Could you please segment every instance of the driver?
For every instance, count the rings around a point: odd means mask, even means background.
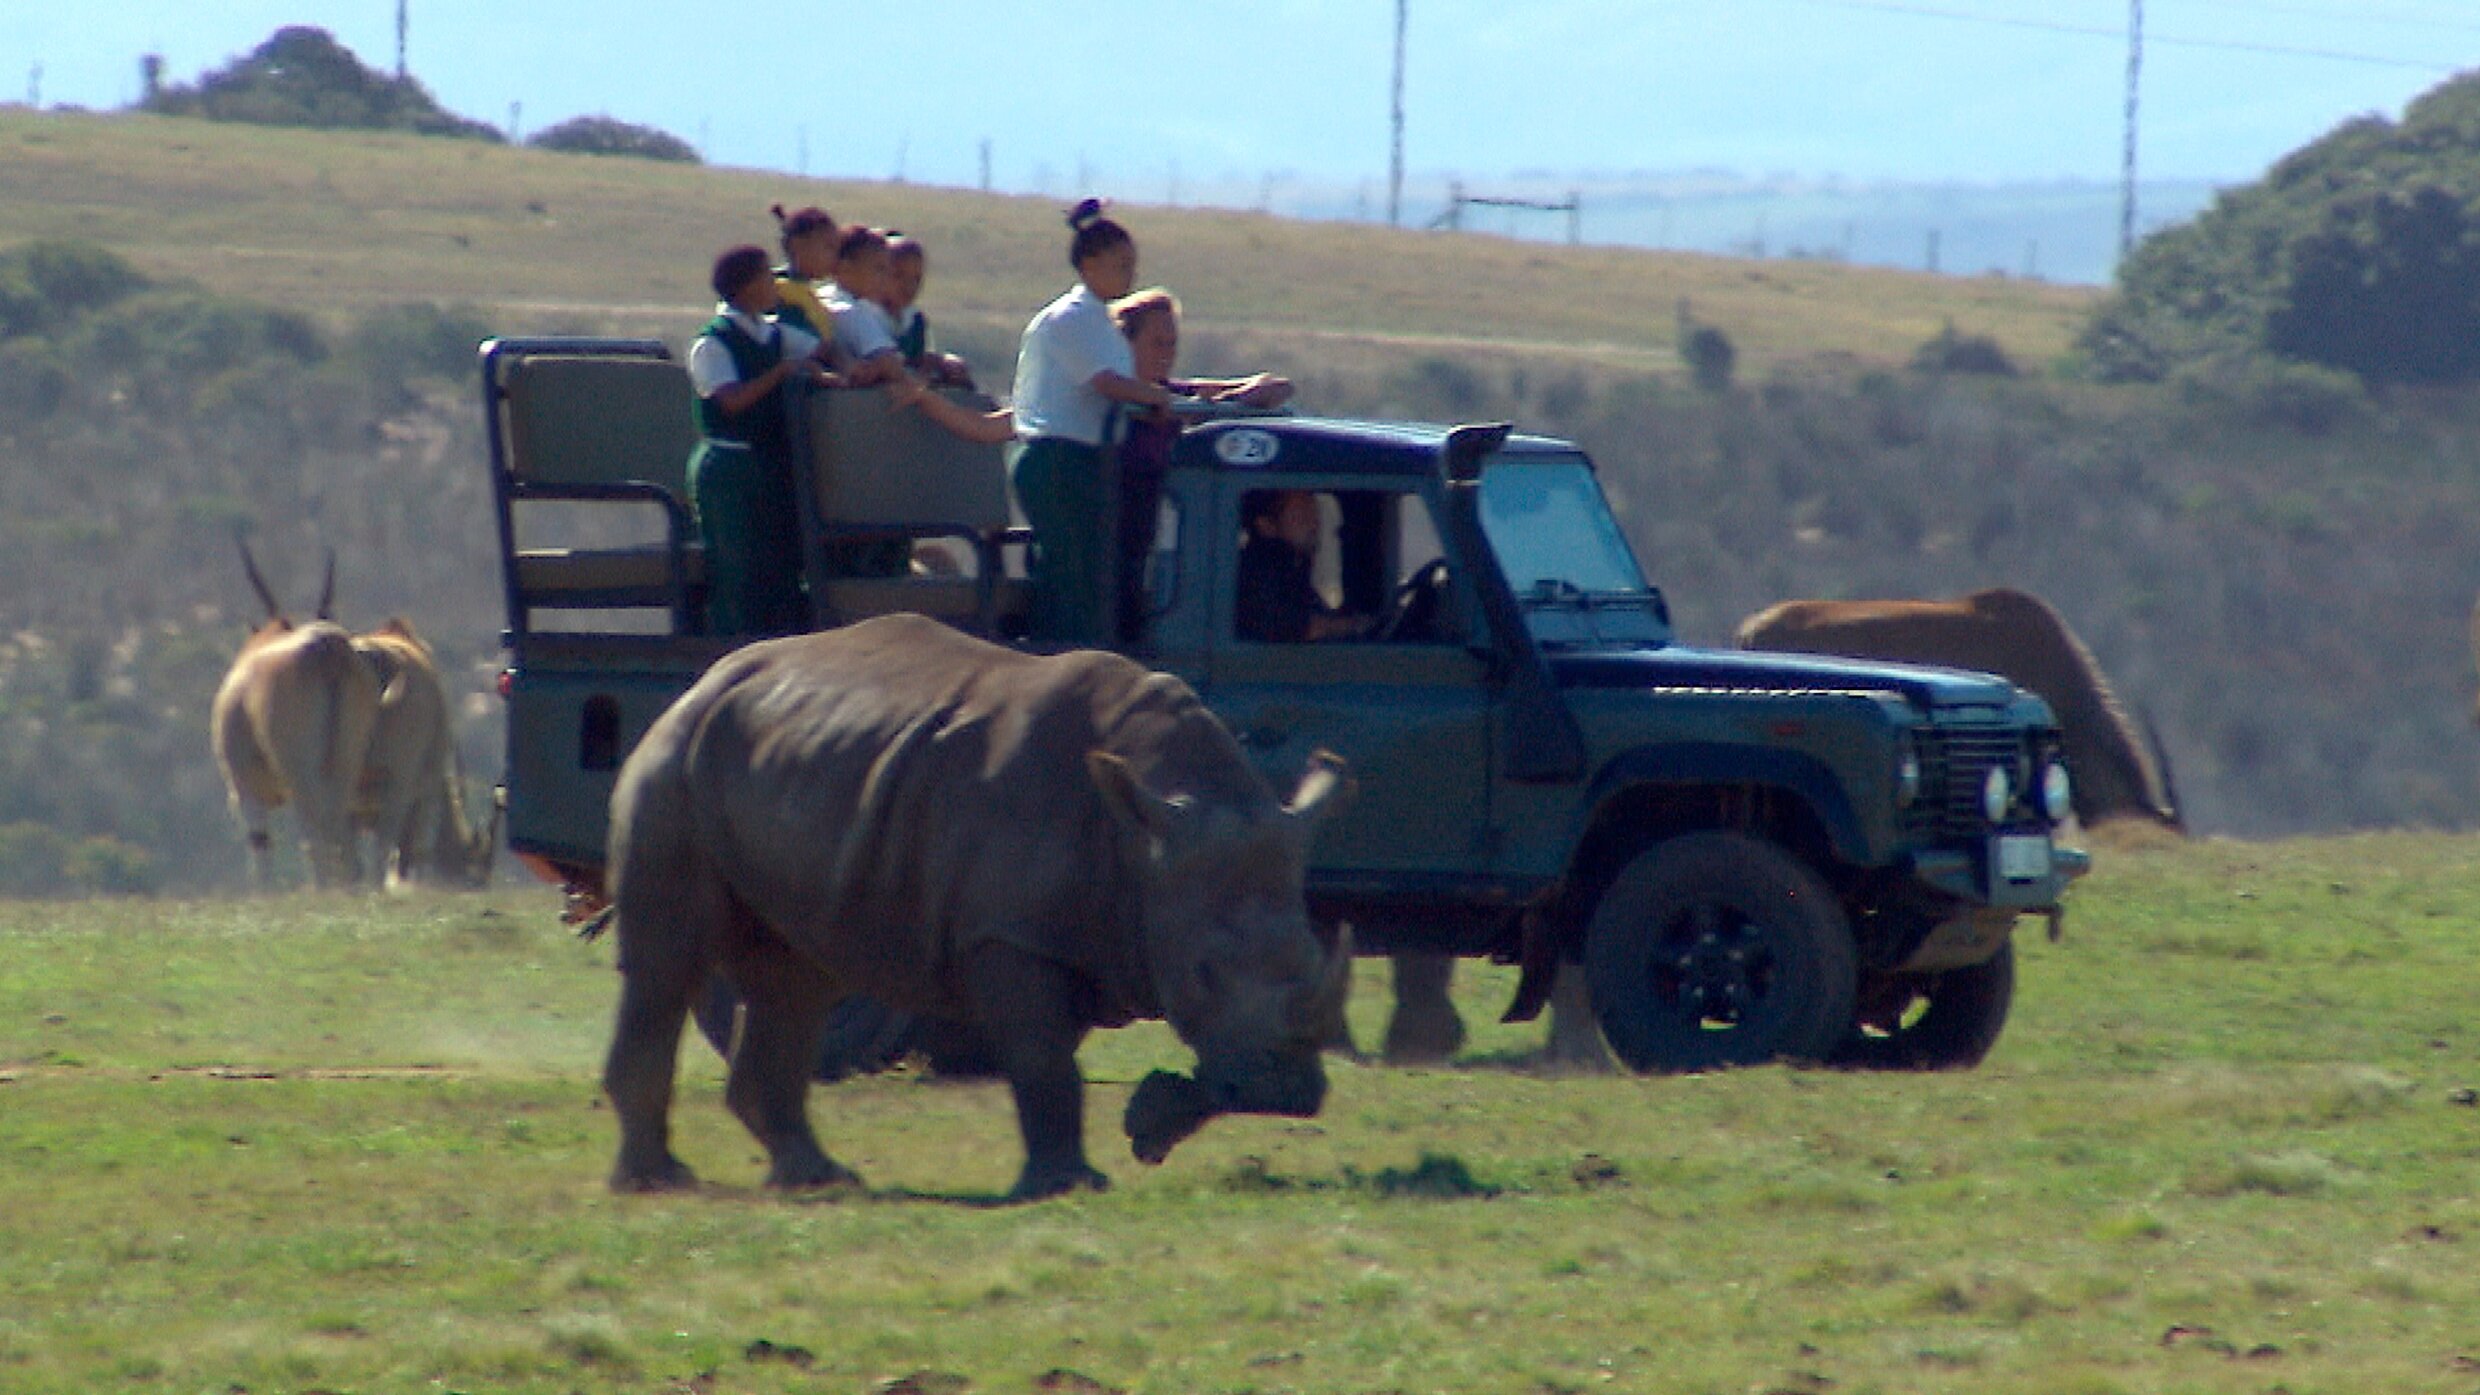
[[[1242,639],[1258,642],[1283,643],[1361,638],[1372,632],[1373,617],[1341,611],[1329,606],[1313,584],[1312,571],[1320,541],[1320,516],[1314,494],[1296,490],[1258,490],[1243,497],[1242,512],[1246,538],[1238,560],[1235,630]]]

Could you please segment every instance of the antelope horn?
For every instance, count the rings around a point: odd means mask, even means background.
[[[331,546],[326,550],[323,583],[316,614],[320,620],[331,620],[335,585],[335,554]]]
[[[282,609],[260,571],[242,533],[236,528],[235,537],[247,578],[265,606],[270,619],[282,619]]]

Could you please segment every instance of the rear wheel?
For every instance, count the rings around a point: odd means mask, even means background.
[[[935,1073],[959,1078],[995,1073],[995,1057],[977,1029],[915,1016],[869,998],[855,997],[839,1002],[831,1012],[814,1077],[826,1082],[887,1070],[917,1051],[925,1055]],[[719,1054],[729,1059],[740,1004],[737,993],[723,977],[713,975],[693,1007],[699,1031]]]
[[[1858,1027],[1835,1057],[1838,1063],[1883,1069],[1926,1070],[1969,1069],[1978,1065],[1996,1044],[2009,1014],[2015,979],[2015,957],[2011,941],[1984,963],[1928,974],[1892,975],[1863,987]]]
[[[1754,1064],[1781,1058],[1823,1060],[1852,1032],[1856,957],[1847,921],[1832,892],[1813,870],[1776,844],[1738,833],[1706,832],[1670,838],[1639,854],[1603,892],[1587,928],[1586,967],[1594,1010],[1613,1053],[1637,1071],[1679,1071]]]

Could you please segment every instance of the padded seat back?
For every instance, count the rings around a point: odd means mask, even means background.
[[[1009,486],[1003,446],[964,441],[917,411],[895,405],[885,389],[812,391],[807,400],[813,495],[820,520],[830,524],[922,529],[926,536],[935,531],[986,533],[1006,528],[1010,522]],[[948,388],[942,395],[980,411],[994,404],[981,394]]]
[[[699,437],[693,417],[693,392],[685,366],[671,360],[637,357],[552,357],[519,358],[509,366],[505,381],[510,450],[509,471],[518,482],[529,485],[651,484],[665,489],[687,504],[686,466]]]

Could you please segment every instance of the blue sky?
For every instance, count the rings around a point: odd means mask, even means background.
[[[453,110],[498,124],[520,103],[524,131],[597,111],[664,128],[700,144],[713,163],[965,185],[978,183],[985,139],[997,188],[1062,192],[1079,183],[1139,200],[1272,177],[1384,187],[1393,0],[1247,0],[1243,3],[985,0],[859,5],[792,0],[731,10],[656,0],[409,0],[411,69]],[[2117,179],[2126,57],[2126,0],[1411,0],[1407,162],[1416,175],[1485,178],[1521,171],[1734,170],[1749,174],[1972,182]],[[2480,66],[2480,8],[2462,0],[2150,0],[2146,12],[2141,168],[2147,177],[2238,182],[2350,115],[2389,114],[2457,69]],[[293,22],[325,27],[377,68],[395,64],[395,0],[114,0],[103,24],[81,5],[0,0],[0,97],[17,100],[38,81],[43,103],[108,107],[134,98],[139,54],[161,52],[175,80],[190,80]]]

